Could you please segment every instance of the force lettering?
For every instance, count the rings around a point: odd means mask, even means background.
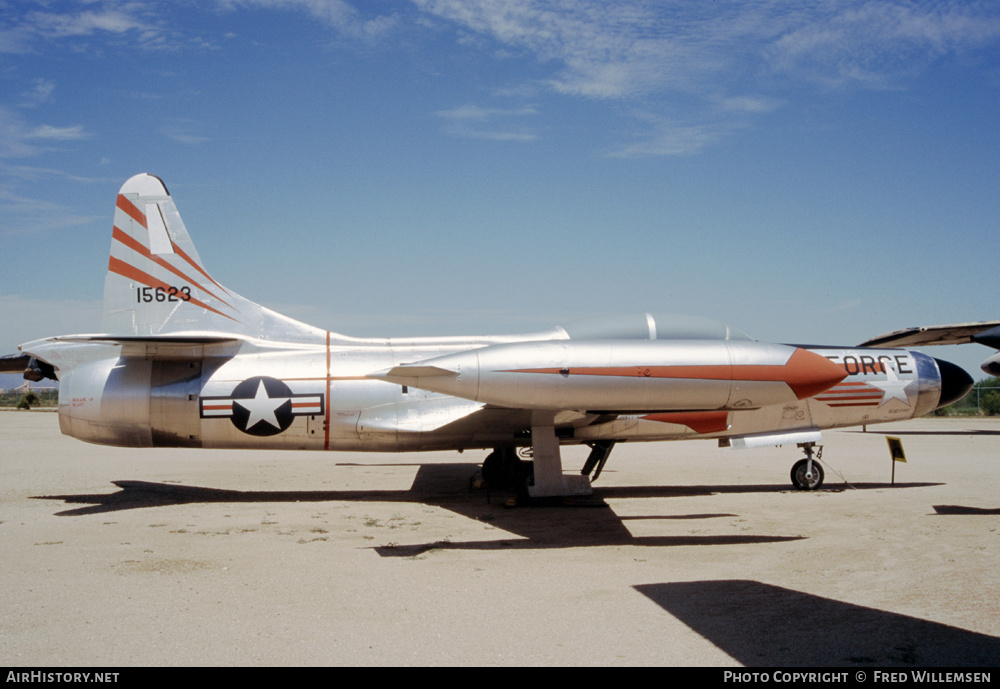
[[[882,374],[886,373],[886,362],[889,362],[890,368],[895,368],[897,374],[913,374],[910,358],[906,355],[898,355],[892,356],[883,354],[878,356],[862,355],[858,356],[852,355],[839,356],[835,355],[826,355],[828,359],[843,366],[848,375],[852,376],[857,375]]]

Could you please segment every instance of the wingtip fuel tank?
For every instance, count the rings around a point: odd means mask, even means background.
[[[530,409],[562,409],[632,411],[715,410],[753,409],[807,398],[833,387],[848,375],[842,367],[805,348],[748,341],[597,341],[579,342],[568,341],[503,344],[443,356],[374,373],[370,377],[499,406]]]

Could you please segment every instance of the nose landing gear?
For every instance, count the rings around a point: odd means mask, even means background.
[[[798,461],[793,466],[790,474],[792,483],[798,490],[816,490],[822,485],[824,478],[824,472],[819,462],[822,455],[822,445],[817,448],[816,458],[813,458],[813,449],[816,443],[810,442],[798,444],[806,453],[806,458]]]

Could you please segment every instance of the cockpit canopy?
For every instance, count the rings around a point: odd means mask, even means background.
[[[593,317],[572,321],[561,326],[571,340],[635,339],[640,340],[694,339],[709,340],[753,340],[746,333],[725,323],[701,316],[647,312]]]

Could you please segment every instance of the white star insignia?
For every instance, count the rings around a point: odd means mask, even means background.
[[[282,405],[288,401],[288,397],[269,398],[263,382],[260,381],[254,398],[238,399],[234,401],[249,412],[249,416],[246,426],[247,430],[253,427],[262,420],[275,428],[281,428],[274,412]]]
[[[881,407],[892,399],[896,399],[911,407],[907,391],[916,381],[911,380],[907,381],[900,380],[896,371],[891,365],[883,362],[883,368],[888,378],[884,381],[879,381],[869,382],[869,385],[881,389],[884,394],[879,406]]]

